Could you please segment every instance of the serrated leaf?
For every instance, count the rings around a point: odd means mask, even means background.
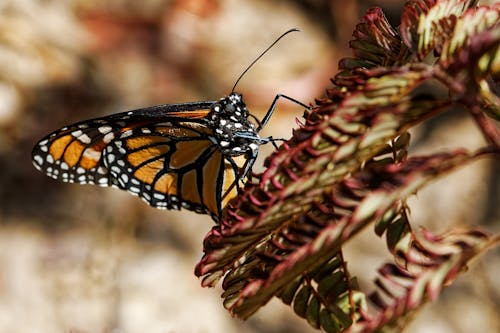
[[[387,233],[386,238],[387,246],[389,250],[393,251],[400,240],[410,231],[407,223],[406,219],[401,217],[390,224],[387,229]]]
[[[308,304],[312,289],[309,285],[303,285],[299,290],[295,298],[294,299],[293,305],[293,309],[296,314],[301,317],[306,318],[306,316]]]
[[[321,309],[319,317],[320,321],[320,325],[323,330],[329,333],[337,333],[341,331],[341,327],[333,317],[332,314],[325,309]]]
[[[296,280],[286,286],[286,287],[281,294],[280,297],[284,303],[290,305],[292,302],[297,291],[299,287],[302,283],[302,278],[298,277]]]
[[[328,311],[332,313],[339,327],[346,328],[352,325],[352,320],[349,314],[349,311],[347,311],[338,305],[332,302],[328,306]]]
[[[387,194],[382,192],[371,195],[369,199],[363,200],[357,208],[354,216],[353,217],[355,221],[361,221],[369,219],[375,215],[383,203],[387,202]]]
[[[341,257],[337,256],[334,256],[331,260],[324,264],[317,267],[316,270],[311,271],[309,275],[314,277],[315,281],[320,281],[324,278],[330,276],[336,269],[341,267],[342,263],[341,261]]]
[[[472,0],[444,0],[440,1],[413,1],[406,6],[402,16],[401,33],[406,44],[418,53],[419,59],[423,59],[431,50],[435,49],[439,52],[444,41],[453,28],[456,18],[462,15],[466,9],[470,7],[473,2]],[[414,23],[418,18],[418,26]]]
[[[401,17],[400,32],[402,39],[407,46],[414,51],[416,51],[419,37],[417,33],[418,25],[421,15],[425,15],[431,7],[435,5],[437,1],[435,0],[416,0],[412,1],[407,1],[403,10]]]
[[[398,137],[396,139],[394,143],[394,149],[398,150],[401,149],[405,149],[405,150],[409,147],[411,136],[412,135],[408,132],[406,132],[404,133]]]
[[[310,301],[307,308],[306,315],[306,319],[309,324],[310,325],[314,328],[318,329],[320,326],[320,321],[319,317],[320,309],[320,302],[318,298],[314,296],[313,296]]]
[[[375,227],[374,232],[375,230],[376,235],[381,236],[385,231],[390,224],[394,221],[395,215],[395,211],[388,211],[380,220],[375,223]]]
[[[361,22],[357,25],[353,34],[354,40],[350,41],[350,45],[356,58],[344,58],[339,63],[339,68],[340,72],[335,76],[334,82],[338,88],[334,91],[339,92],[343,89],[354,90],[357,83],[361,76],[356,73],[356,69],[369,69],[378,66],[390,66],[396,63],[404,61],[408,55],[401,50],[403,45],[397,31],[391,26],[380,8],[371,8],[364,16]]]
[[[458,19],[451,32],[449,38],[447,38],[439,61],[443,64],[455,63],[455,61],[462,62],[464,59],[458,58],[460,49],[473,46],[477,48],[479,45],[473,42],[474,38],[476,38],[482,33],[488,31],[494,34],[494,31],[498,31],[500,15],[500,4],[497,4],[492,7],[486,7],[484,6],[468,10],[465,14]],[[452,60],[453,57],[457,57],[458,59]],[[486,71],[488,66],[482,69]],[[491,39],[496,39],[493,35]]]
[[[318,282],[318,293],[321,295],[328,295],[331,290],[337,285],[342,282],[343,274],[340,272],[334,272],[333,274],[325,277],[319,281]]]
[[[500,3],[489,7],[484,6],[469,10],[459,19],[448,39],[444,44],[443,52],[439,60],[441,65],[450,76],[458,79],[456,83],[459,89],[453,89],[457,92],[464,95],[463,99],[467,101],[474,97],[474,101],[469,103],[475,105],[481,105],[484,112],[495,120],[500,120],[500,98],[497,91],[497,84],[492,78],[497,77],[500,72]],[[471,92],[480,92],[471,96]]]

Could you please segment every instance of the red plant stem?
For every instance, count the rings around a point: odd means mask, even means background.
[[[484,113],[479,105],[473,105],[470,109],[470,113],[471,113],[487,141],[496,148],[500,148],[500,129],[496,125],[490,118],[486,117]]]
[[[462,98],[460,102],[466,107],[467,107],[484,136],[487,142],[496,148],[500,148],[500,130],[490,118],[486,117],[484,112],[481,108],[481,106],[477,104],[477,100],[466,96],[465,98]],[[433,67],[433,73],[434,77],[444,83],[449,88],[451,92],[464,95],[465,87],[460,82],[449,76],[442,70],[438,67]]]

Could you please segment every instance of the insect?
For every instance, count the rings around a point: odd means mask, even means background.
[[[287,96],[277,94],[262,121],[250,114],[240,94],[233,91],[237,84],[250,67],[284,36],[298,29],[291,29],[281,35],[249,65],[237,80],[230,94],[217,101],[206,101],[153,106],[80,122],[62,128],[45,137],[36,144],[32,152],[33,165],[48,176],[65,182],[117,187],[138,196],[152,206],[161,209],[185,209],[211,215],[214,220],[218,221],[227,203],[238,195],[240,183],[244,183],[257,157],[260,145],[273,141],[273,137],[260,137],[259,132],[265,126],[272,114],[279,98],[284,98],[307,108],[305,104]]]

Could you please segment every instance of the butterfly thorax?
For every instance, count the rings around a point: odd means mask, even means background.
[[[257,132],[255,125],[249,121],[250,114],[240,94],[233,92],[228,96],[220,100],[212,105],[211,110],[207,118],[210,124],[210,127],[214,129],[214,135],[212,139],[220,148],[223,154],[234,156],[244,154],[258,149],[261,139]]]

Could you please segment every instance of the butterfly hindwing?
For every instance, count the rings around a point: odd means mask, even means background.
[[[216,215],[220,214],[222,207],[220,197],[223,195],[233,198],[237,193],[236,189],[219,194],[222,188],[219,184],[223,183],[226,175],[224,164],[229,164],[218,150],[216,145],[209,139],[210,129],[200,124],[194,123],[178,123],[174,124],[165,122],[143,127],[135,128],[123,133],[109,144],[104,152],[104,165],[109,171],[109,177],[113,185],[137,195],[154,207],[166,209],[178,209],[182,207],[195,211],[203,213],[209,212]],[[240,170],[231,168],[228,172],[237,174]]]

